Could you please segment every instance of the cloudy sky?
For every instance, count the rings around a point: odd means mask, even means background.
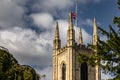
[[[37,72],[41,75],[46,74],[46,80],[52,80],[52,51],[54,35],[56,21],[58,21],[59,22],[60,34],[62,42],[62,45],[65,45],[67,38],[66,40],[68,25],[68,15],[70,11],[74,11],[75,9],[75,2],[77,1],[78,5],[78,16],[77,14],[78,20],[78,25],[79,26],[75,27],[76,33],[76,42],[78,38],[78,28],[81,27],[83,32],[83,39],[85,44],[90,43],[91,43],[92,32],[93,28],[93,21],[94,17],[96,17],[98,25],[102,27],[107,30],[110,23],[111,25],[113,20],[114,16],[120,16],[120,12],[117,7],[117,3],[116,5],[117,0],[67,0],[0,0],[0,46],[3,46],[9,49],[9,50],[14,56],[18,61],[20,64],[25,65],[30,65],[35,68]],[[101,76],[104,78],[108,78],[108,76]]]

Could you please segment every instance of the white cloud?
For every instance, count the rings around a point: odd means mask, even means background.
[[[72,4],[72,0],[67,1],[69,0],[44,0],[43,5],[47,5],[46,6],[55,8],[56,7],[62,9],[68,7]]]
[[[0,31],[0,45],[5,47],[9,49],[11,53],[15,54],[14,55],[18,60],[21,64],[30,64],[37,65],[35,64],[44,65],[51,65],[52,48],[51,46],[52,44],[51,34],[50,32],[46,32],[39,34],[38,34],[34,31],[33,31],[30,29],[23,29],[18,27],[14,27],[12,30],[8,30]]]
[[[85,26],[83,25],[85,25],[93,27],[93,22],[94,24],[93,20],[92,20],[88,18],[89,19],[81,20],[81,25]]]
[[[22,19],[25,11],[23,7],[19,6],[15,1],[11,0],[0,0],[0,23],[1,27],[6,27],[10,26],[8,27],[13,26],[17,26],[23,24],[23,23]]]
[[[32,9],[43,10],[47,11],[48,10],[52,10],[56,8],[57,9],[63,9],[68,8],[73,5],[73,1],[71,0],[67,1],[69,0],[39,0],[34,4],[32,5]]]
[[[93,26],[93,20],[89,19],[86,19],[86,25]]]
[[[53,15],[51,15],[48,13],[38,13],[36,14],[32,14],[31,16],[35,24],[39,26],[44,29],[48,29],[52,28],[52,23],[53,25],[54,20],[52,16]]]
[[[34,4],[32,5],[32,9],[42,10],[46,11],[51,10],[56,8],[57,9],[62,9],[69,8],[74,5],[76,1],[72,0],[39,0]],[[95,2],[96,3],[102,1],[100,0],[78,0],[79,4],[85,4],[90,3],[93,2],[91,3]]]
[[[13,1],[19,5],[24,5],[30,0],[11,0],[13,3]]]
[[[30,5],[30,9],[38,10],[36,11],[39,12],[44,11],[49,12],[47,13],[44,14],[44,13],[37,14],[31,15],[37,19],[36,20],[36,24],[41,24],[37,22],[37,21],[40,21],[42,26],[44,26],[45,29],[47,27],[50,22],[47,24],[42,24],[45,23],[41,21],[46,21],[48,19],[52,19],[53,17],[52,18],[50,14],[47,14],[50,12],[57,16],[58,16],[58,12],[57,14],[56,10],[54,10],[55,8],[59,9],[63,9],[71,7],[73,5],[74,1],[70,0],[69,1],[67,0],[41,0],[35,1],[32,3],[31,4],[31,0],[1,0],[0,3],[0,27],[5,28],[3,27],[7,27],[20,26],[24,24],[25,12],[30,11],[28,11],[26,6],[23,5],[25,5],[29,3],[30,3],[31,7]],[[93,2],[92,0],[81,0],[78,2],[84,3]],[[46,20],[42,20],[38,18],[36,18],[38,16],[40,17],[39,14],[40,16],[41,14],[41,18],[45,19]],[[99,2],[99,0],[94,0],[94,2]],[[53,11],[50,11],[51,10]]]

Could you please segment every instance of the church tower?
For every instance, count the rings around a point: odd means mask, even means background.
[[[61,49],[61,42],[59,32],[59,28],[58,23],[57,21],[55,35],[53,45],[53,80],[100,80],[100,75],[99,77],[100,71],[98,66],[94,67],[91,67],[93,66],[87,64],[87,62],[82,63],[78,62],[78,55],[81,54],[85,54],[90,55],[94,54],[94,51],[90,49],[83,44],[82,33],[82,31],[80,27],[79,36],[78,43],[75,42],[75,32],[73,24],[72,13],[70,13],[69,16],[69,24],[67,32],[67,44],[63,47]],[[97,38],[98,34],[97,36],[97,24],[95,23],[93,24],[96,25],[96,27],[94,26],[93,41],[93,45],[96,45]],[[96,20],[93,21],[96,22]]]

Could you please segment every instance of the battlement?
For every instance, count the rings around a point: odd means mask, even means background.
[[[65,51],[66,49],[67,51],[67,45],[66,45],[57,51],[60,53],[61,53]]]
[[[89,46],[79,44],[78,46],[77,44],[76,50],[78,51],[82,51],[84,53],[93,53],[93,50],[88,47]]]

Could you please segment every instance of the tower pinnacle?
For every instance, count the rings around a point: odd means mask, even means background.
[[[96,18],[94,18],[94,22],[93,33],[93,45],[97,45],[98,34],[98,30],[96,29],[98,29],[97,25]]]
[[[54,49],[59,49],[61,46],[61,42],[59,34],[58,21],[56,24],[56,29],[55,34],[54,43],[53,46],[54,44]]]
[[[77,43],[82,44],[83,44],[82,33],[82,31],[80,27],[79,34],[79,42]]]
[[[59,33],[58,22],[56,22],[56,28],[55,35],[55,39],[59,39],[60,37],[59,38]]]
[[[98,37],[98,29],[97,25],[96,18],[94,18],[94,23],[93,36],[93,45],[97,45]],[[95,76],[95,80],[101,80],[100,69],[98,65],[96,65],[95,68],[96,73]],[[98,50],[94,49],[95,53],[96,53],[98,52],[96,51]],[[97,63],[98,61],[99,60],[94,61]],[[96,55],[97,55],[98,54],[96,54]]]
[[[68,40],[68,46],[74,46],[75,42],[75,31],[73,25],[72,12],[69,14],[69,25],[67,34]]]

